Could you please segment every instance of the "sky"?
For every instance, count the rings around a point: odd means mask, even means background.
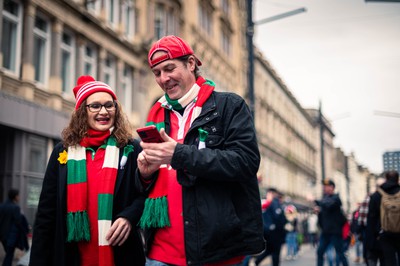
[[[374,173],[379,174],[383,171],[382,153],[389,151],[400,150],[400,3],[376,2],[366,2],[362,0],[253,0],[253,22],[305,7],[305,12],[255,26],[254,44],[271,64],[303,108],[311,108],[318,109],[320,101],[324,116],[330,121],[335,135],[334,145],[341,148],[347,155],[354,154],[357,162]]]

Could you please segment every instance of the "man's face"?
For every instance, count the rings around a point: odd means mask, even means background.
[[[179,99],[187,93],[196,81],[195,77],[193,72],[195,68],[195,61],[194,57],[189,57],[187,64],[177,59],[167,60],[162,62],[152,68],[152,71],[155,76],[155,80],[162,89],[168,95],[170,99],[175,100]],[[153,55],[152,60],[166,53],[162,51],[158,51]]]
[[[330,185],[324,185],[323,188],[324,194],[332,195],[334,191],[334,186]]]

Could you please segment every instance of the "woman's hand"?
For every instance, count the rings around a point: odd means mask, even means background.
[[[107,231],[106,239],[109,243],[109,245],[114,246],[120,246],[126,241],[129,236],[132,227],[130,223],[127,219],[123,218],[118,218],[112,225],[108,232]]]

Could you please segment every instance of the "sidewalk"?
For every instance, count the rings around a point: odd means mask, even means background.
[[[316,256],[316,248],[314,248],[308,244],[303,244],[298,255],[297,259],[293,260],[285,260],[286,254],[286,245],[282,245],[281,256],[281,261],[280,266],[311,266],[316,265],[317,261]],[[360,266],[366,264],[360,263],[353,263],[355,256],[355,252],[352,246],[348,252],[347,259],[350,266]],[[259,265],[264,266],[268,266],[272,265],[270,257],[267,258]],[[326,261],[324,265],[329,265]],[[250,264],[251,266],[255,264]]]

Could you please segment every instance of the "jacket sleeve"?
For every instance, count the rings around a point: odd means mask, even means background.
[[[209,120],[209,124],[204,125],[215,129],[219,127],[219,123],[223,124],[220,134],[209,134],[206,143],[206,148],[198,150],[196,143],[186,143],[177,145],[170,165],[175,169],[183,171],[186,175],[193,179],[200,178],[212,179],[216,181],[228,181],[243,182],[247,181],[246,179],[254,178],[258,170],[260,161],[260,157],[255,130],[252,117],[248,107],[242,98],[234,94],[230,94],[216,104],[221,106],[216,111],[205,117],[203,115],[202,119]],[[213,114],[220,112],[220,118],[214,120]]]
[[[380,209],[379,202],[380,195],[377,191],[375,193],[371,195],[368,207],[367,221],[366,240],[366,248],[369,250],[375,248],[376,248],[377,243],[377,239],[379,235],[380,225],[380,212],[379,207]]]
[[[51,254],[54,254],[55,245],[54,244],[56,225],[57,190],[58,192],[57,181],[59,174],[59,165],[57,159],[59,155],[59,148],[56,147],[52,153],[45,173],[35,221],[34,225],[30,261],[30,266],[44,266],[52,264],[51,260],[52,258]]]
[[[340,209],[340,208],[342,204],[340,199],[336,193],[335,195],[328,197],[324,197],[320,202],[320,206],[325,209],[329,211],[335,210],[336,209]]]

